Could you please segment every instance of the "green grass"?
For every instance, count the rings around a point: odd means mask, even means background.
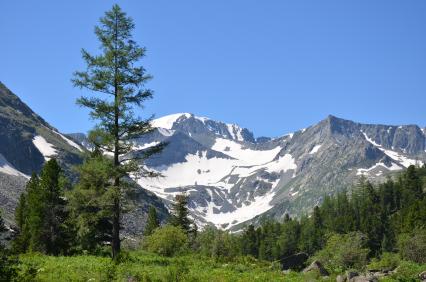
[[[121,263],[115,264],[108,258],[89,256],[59,257],[53,257],[36,254],[28,254],[20,256],[19,276],[17,281],[143,281],[265,281],[305,281],[298,273],[283,274],[274,264],[241,258],[232,263],[216,262],[214,260],[196,255],[190,255],[173,258],[167,258],[144,252],[130,252]]]
[[[336,273],[325,279],[320,277],[315,273],[304,274],[295,272],[284,274],[279,268],[278,264],[261,261],[246,257],[241,257],[229,262],[218,262],[211,259],[194,254],[171,258],[163,257],[142,251],[134,251],[126,254],[120,264],[114,264],[110,258],[93,256],[55,257],[36,254],[26,254],[19,257],[20,262],[17,281],[88,281],[92,282],[103,281],[131,281],[152,282],[160,281],[164,282],[175,281],[209,281],[216,282],[239,281],[288,281],[292,282],[301,281],[336,281]],[[400,260],[397,273],[380,281],[415,281],[419,273],[426,270],[426,266]]]

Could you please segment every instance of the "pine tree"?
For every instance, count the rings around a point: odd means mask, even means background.
[[[136,173],[140,176],[154,176],[153,171],[148,171],[138,164],[136,160],[143,160],[161,150],[164,144],[151,147],[138,155],[130,154],[134,138],[149,133],[153,130],[150,123],[150,119],[142,119],[134,114],[135,108],[141,107],[146,100],[152,98],[152,92],[144,87],[145,83],[151,78],[142,66],[136,66],[138,62],[145,54],[145,49],[140,47],[132,38],[132,32],[134,24],[131,18],[125,14],[117,4],[100,19],[100,25],[95,27],[95,32],[101,44],[102,54],[94,56],[83,49],[81,54],[87,65],[87,70],[82,72],[76,72],[73,81],[75,86],[96,92],[103,97],[81,97],[77,102],[82,106],[89,108],[91,117],[99,121],[93,133],[95,144],[104,151],[112,153],[115,171],[113,175],[112,198],[113,215],[112,222],[112,255],[114,259],[118,257],[120,250],[120,227],[123,191],[125,187],[122,178],[131,173]]]
[[[172,206],[172,215],[170,221],[171,225],[182,228],[187,235],[190,235],[193,229],[192,225],[195,225],[189,217],[189,211],[187,206],[188,204],[188,196],[184,194],[179,194],[181,195],[176,195],[175,200],[175,201]]]
[[[149,207],[147,223],[145,228],[144,235],[147,236],[151,235],[155,229],[159,227],[160,225],[155,207],[151,206]]]

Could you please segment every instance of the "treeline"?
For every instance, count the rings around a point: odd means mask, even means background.
[[[344,191],[334,196],[325,196],[321,205],[314,208],[312,213],[299,219],[291,218],[287,215],[279,222],[265,218],[259,227],[250,225],[239,235],[233,235],[226,232],[208,228],[199,234],[198,247],[201,252],[208,255],[220,257],[233,257],[241,255],[249,255],[259,259],[273,261],[282,259],[303,251],[310,256],[331,256],[327,251],[334,248],[334,254],[347,250],[349,256],[353,256],[353,262],[348,258],[345,267],[350,268],[357,264],[360,260],[367,261],[372,258],[379,258],[385,253],[399,253],[403,258],[410,259],[419,263],[426,263],[426,195],[425,191],[426,183],[426,166],[419,168],[411,166],[394,180],[389,177],[384,184],[374,185],[365,179],[361,179],[359,184],[350,192]]]
[[[173,256],[188,253],[193,253],[223,261],[231,261],[241,256],[270,261],[278,261],[302,252],[321,261],[330,269],[362,269],[371,261],[394,254],[401,258],[419,263],[426,263],[426,185],[426,165],[420,168],[411,166],[394,180],[389,178],[384,184],[374,185],[364,179],[350,193],[341,192],[334,196],[326,196],[320,206],[315,207],[310,215],[297,219],[286,215],[281,222],[265,218],[259,226],[248,225],[242,232],[233,234],[208,225],[199,231],[196,225],[190,218],[185,195],[178,195],[173,206],[171,216],[166,224],[161,225],[154,207],[150,208],[144,234],[140,234],[141,243],[139,247],[165,256]],[[15,254],[36,252],[51,255],[64,255],[87,254],[106,256],[111,256],[113,210],[110,199],[110,175],[112,168],[110,159],[95,151],[89,155],[84,163],[76,169],[80,176],[79,182],[73,186],[66,178],[56,160],[52,159],[47,162],[39,175],[33,174],[24,192],[21,196],[15,214],[18,231],[12,243],[11,253]],[[3,251],[1,258],[5,275],[11,271],[8,266],[17,262],[7,257]],[[0,223],[1,231],[5,231],[4,225]]]

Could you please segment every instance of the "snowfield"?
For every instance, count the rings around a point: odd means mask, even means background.
[[[153,127],[157,128],[161,128],[168,129],[168,130],[172,129],[173,125],[179,118],[184,116],[184,117],[188,118],[191,117],[191,114],[187,113],[176,113],[178,114],[174,114],[166,116],[156,119],[152,120],[151,125]]]
[[[48,143],[46,139],[39,135],[33,138],[33,143],[40,152],[44,157],[46,161],[50,160],[53,156],[57,155],[57,151],[52,144]]]
[[[197,185],[216,187],[219,191],[212,191],[207,188],[210,198],[220,197],[229,204],[231,204],[226,196],[230,191],[240,180],[230,182],[231,177],[239,179],[243,179],[260,171],[265,171],[271,173],[276,173],[285,172],[291,170],[296,170],[297,166],[293,157],[289,154],[278,156],[282,149],[280,145],[270,150],[257,150],[246,148],[241,144],[235,141],[222,138],[217,138],[211,149],[227,155],[232,159],[215,157],[211,158],[207,158],[207,152],[203,151],[187,155],[185,161],[180,163],[176,163],[166,167],[153,168],[161,173],[163,177],[137,180],[140,185],[151,191],[163,199],[172,200],[174,196],[180,193],[178,190],[166,191],[169,188],[176,188]],[[229,212],[218,212],[221,208],[212,201],[208,202],[207,207],[199,206],[194,209],[197,213],[202,214],[204,219],[218,226],[227,224],[227,228],[250,219],[272,208],[270,204],[275,195],[275,191],[280,179],[271,182],[265,179],[259,179],[259,181],[272,184],[272,188],[264,195],[254,197],[254,200],[244,202],[240,207],[235,206],[235,209]]]
[[[21,176],[26,178],[29,179],[29,176],[23,173],[22,173],[13,167],[5,158],[1,153],[0,156],[0,172],[11,175],[16,176]]]

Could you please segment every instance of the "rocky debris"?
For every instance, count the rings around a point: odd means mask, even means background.
[[[312,271],[316,271],[322,276],[329,276],[329,273],[323,266],[319,261],[315,260],[306,268],[302,271],[305,273]]]
[[[379,281],[380,278],[388,276],[394,273],[395,272],[390,269],[386,269],[388,270],[370,270],[366,273],[362,275],[355,271],[347,271],[346,274],[337,276],[336,278],[336,282],[374,282]],[[426,276],[426,271],[425,273],[425,278]]]
[[[308,254],[302,252],[284,258],[280,260],[282,270],[290,270],[288,269],[295,270],[299,270],[303,269],[308,258]]]

